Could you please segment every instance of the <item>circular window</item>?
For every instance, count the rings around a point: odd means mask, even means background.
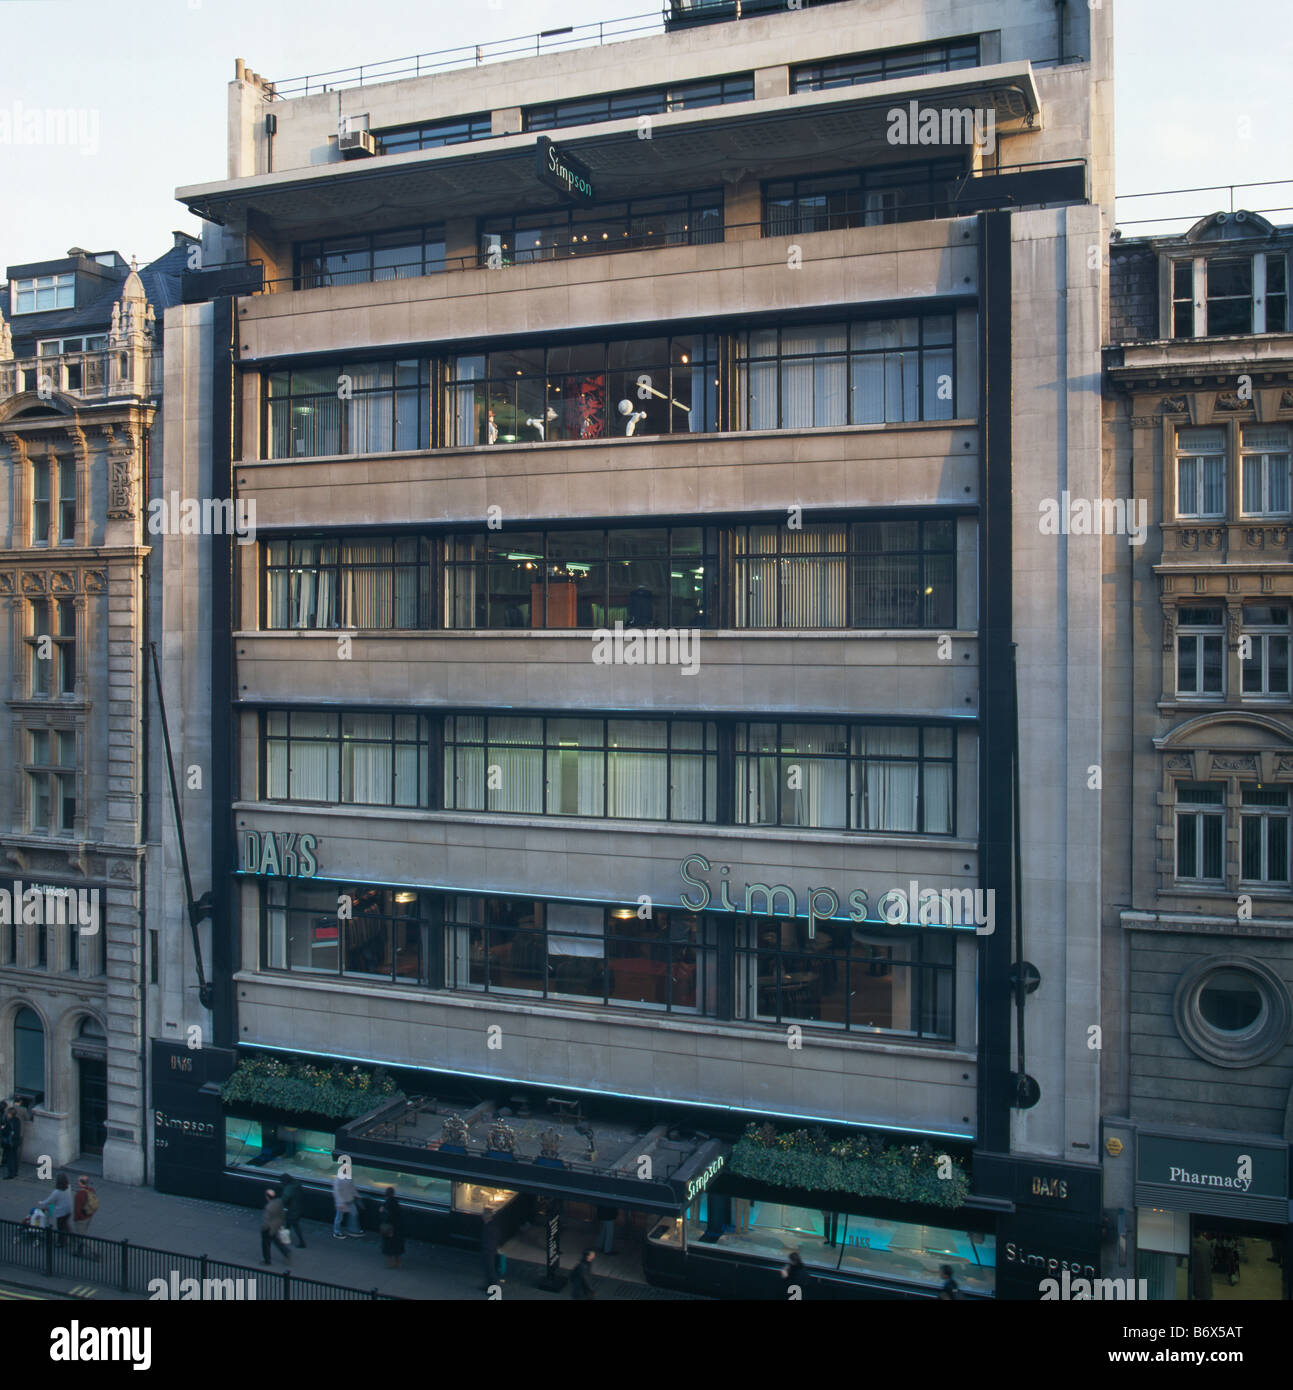
[[[1196,1054],[1219,1066],[1240,1067],[1253,1066],[1273,1056],[1287,1041],[1293,1016],[1288,993],[1283,981],[1262,963],[1242,957],[1216,956],[1201,960],[1185,972],[1178,984],[1174,1002],[1174,1019],[1182,1038]]]

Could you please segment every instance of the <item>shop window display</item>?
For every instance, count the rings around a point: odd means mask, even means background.
[[[272,1179],[288,1173],[304,1181],[330,1186],[337,1171],[334,1136],[326,1132],[299,1128],[287,1124],[262,1122],[230,1116],[226,1118],[225,1166],[236,1170],[257,1170]],[[386,1188],[394,1186],[399,1200],[446,1208],[450,1207],[453,1184],[447,1180],[354,1164],[352,1174],[357,1189],[376,1198],[382,1196]]]

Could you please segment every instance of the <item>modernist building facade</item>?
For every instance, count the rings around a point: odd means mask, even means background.
[[[1290,804],[1293,793],[1293,707],[1290,703],[1289,652],[1293,586],[1289,476],[1293,405],[1293,350],[1287,286],[1293,230],[1240,210],[1205,217],[1182,235],[1112,243],[1106,492],[1147,505],[1149,532],[1141,546],[1107,538],[1107,628],[1105,940],[1105,1201],[1125,1237],[1115,1271],[1146,1279],[1155,1299],[1288,1298],[1290,1097],[1293,1093]]]
[[[156,983],[156,939],[146,934],[148,838],[158,827],[149,817],[144,644],[158,633],[160,603],[150,619],[149,555],[155,543],[145,526],[151,467],[160,464],[160,313],[175,301],[189,238],[176,234],[176,246],[141,272],[113,252],[68,251],[67,257],[9,268],[0,329],[0,451],[6,478],[0,497],[0,656],[6,712],[0,728],[0,947],[0,1092],[21,1098],[29,1114],[23,1153],[64,1163],[76,1155],[102,1155],[104,1175],[136,1184],[144,1177],[144,1053],[150,941]]]
[[[1098,1265],[1099,1063],[1086,1045],[1099,979],[1100,799],[1086,784],[1099,748],[1100,555],[1038,525],[1047,498],[1099,494],[1103,246],[1112,192],[1107,14],[1028,1],[939,8],[847,1],[741,19],[680,11],[659,36],[419,78],[299,94],[237,66],[227,178],[178,195],[211,225],[204,244],[210,298],[167,314],[165,490],[254,506],[255,544],[223,536],[166,555],[166,687],[180,763],[210,759],[203,787],[183,797],[190,842],[211,844],[213,917],[197,934],[216,993],[202,1008],[186,936],[165,945],[158,1183],[253,1201],[258,1163],[294,1166],[321,1192],[336,1149],[401,1190],[416,1218],[454,1238],[558,1196],[619,1207],[658,1281],[753,1289],[795,1244],[832,1288],[929,1296],[948,1262],[971,1294],[1028,1297],[1047,1270]],[[343,1133],[289,1114],[227,1112],[210,1083],[265,1052],[327,1066],[382,1065],[416,1101]],[[872,1189],[850,1194],[774,1183],[737,1141],[750,1121],[869,1145]],[[906,1148],[910,1188],[873,1175]],[[182,921],[182,893],[169,873],[164,914]]]

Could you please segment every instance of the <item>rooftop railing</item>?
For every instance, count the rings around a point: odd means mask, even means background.
[[[1293,196],[1293,179],[1271,180],[1117,195],[1115,199],[1115,221],[1119,230],[1133,228],[1150,229],[1134,232],[1136,236],[1178,235],[1203,218],[1219,211],[1236,212],[1236,191],[1254,189],[1273,190],[1261,195],[1257,201]],[[1164,204],[1157,216],[1146,216],[1144,207],[1128,208],[1129,204],[1149,199],[1177,199],[1186,197],[1193,199],[1188,210],[1180,211]],[[1255,207],[1241,203],[1241,209],[1268,217],[1293,212],[1293,204]],[[1229,206],[1220,206],[1220,199],[1203,202],[1199,195],[1211,193],[1224,194]],[[1124,209],[1135,212],[1136,216],[1127,218],[1122,215]]]
[[[619,40],[664,32],[667,12],[656,12],[542,31],[536,34],[499,39],[302,76],[266,83],[267,94],[273,99],[300,97],[342,88],[423,76],[454,69],[476,67],[493,62],[552,53],[572,48],[596,46]]]

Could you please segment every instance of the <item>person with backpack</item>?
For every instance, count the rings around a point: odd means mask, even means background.
[[[78,1185],[73,1197],[72,1224],[77,1237],[76,1253],[86,1253],[83,1238],[87,1235],[90,1224],[99,1206],[97,1194],[90,1182],[89,1177],[83,1174],[78,1179]],[[99,1258],[94,1253],[88,1252],[91,1258]]]
[[[66,1246],[69,1221],[73,1212],[73,1202],[66,1173],[60,1173],[57,1177],[54,1190],[39,1205],[47,1211],[57,1227],[58,1236],[56,1243],[60,1248]]]

